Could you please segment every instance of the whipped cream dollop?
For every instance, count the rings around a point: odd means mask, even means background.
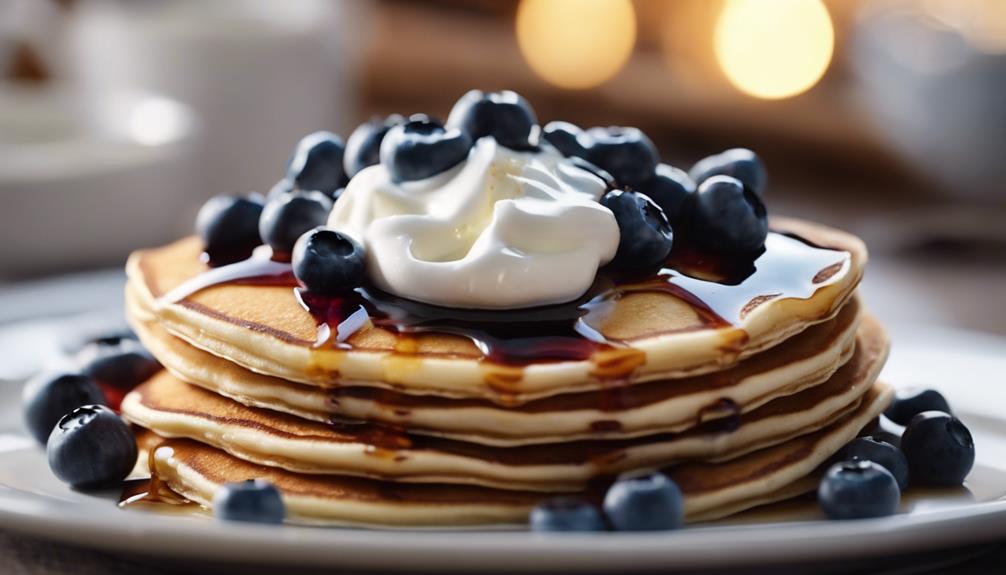
[[[568,302],[582,296],[594,281],[598,268],[614,258],[619,242],[619,228],[612,213],[597,201],[607,188],[600,178],[575,165],[547,146],[536,152],[519,152],[500,146],[490,136],[477,141],[465,161],[449,170],[425,180],[395,183],[381,164],[366,168],[354,176],[337,202],[327,226],[351,236],[366,248],[369,278],[377,287],[399,296],[441,306],[486,309],[510,309]]]

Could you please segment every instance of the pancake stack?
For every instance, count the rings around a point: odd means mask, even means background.
[[[282,491],[291,521],[380,526],[444,526],[523,523],[534,504],[558,493],[596,499],[616,474],[661,468],[683,489],[688,521],[714,519],[816,489],[819,468],[885,409],[892,392],[876,380],[887,354],[888,340],[881,326],[865,312],[855,293],[867,259],[863,243],[848,234],[801,221],[775,219],[763,255],[733,282],[717,266],[687,258],[654,276],[614,282],[600,276],[593,289],[575,304],[530,310],[478,313],[423,306],[363,289],[354,298],[318,301],[298,288],[281,268],[255,277],[207,268],[196,237],[132,255],[128,265],[127,316],[142,340],[166,369],[126,396],[121,411],[142,433],[151,473],[177,494],[208,507],[219,485],[252,478],[268,479]]]

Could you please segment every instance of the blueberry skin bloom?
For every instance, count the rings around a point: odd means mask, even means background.
[[[298,238],[309,230],[325,224],[334,203],[325,194],[315,191],[308,192],[298,191],[275,198],[266,205],[259,223],[259,230],[262,240],[272,248],[275,256],[281,259],[285,256],[289,256]]]
[[[856,519],[882,517],[894,514],[900,502],[900,491],[893,475],[883,467],[875,462],[859,460],[837,463],[830,467],[819,485],[818,500],[823,511],[832,519]]]
[[[609,489],[604,500],[603,509],[609,521],[617,531],[651,531],[676,529],[682,525],[684,513],[684,497],[678,486],[664,474],[657,472],[642,474],[629,474],[618,479]]]
[[[903,490],[908,486],[909,478],[909,468],[907,459],[900,449],[889,443],[866,437],[861,437],[853,440],[837,452],[833,459],[838,462],[854,460],[863,460],[875,462],[887,469],[896,479],[899,489]]]
[[[533,508],[530,514],[529,523],[531,530],[537,532],[593,532],[606,531],[607,527],[601,514],[596,507],[587,502],[575,498],[563,497],[557,497],[545,501]]]
[[[365,278],[366,260],[363,248],[349,236],[336,231],[323,228],[317,228],[303,235],[295,245],[292,256],[293,272],[298,281],[309,291],[322,294],[330,294],[353,289],[361,285]]]
[[[204,249],[213,265],[224,265],[248,258],[254,248],[262,243],[258,231],[259,220],[263,209],[263,199],[256,194],[245,196],[219,195],[210,199],[201,207],[196,220],[196,232],[203,241]]]
[[[241,482],[231,483],[220,486],[215,493],[213,500],[213,508],[214,516],[223,520],[271,524],[281,524],[285,518],[286,512],[285,505],[277,488],[267,481],[256,479],[251,479]]]
[[[391,128],[384,138],[380,152],[381,161],[395,182],[422,180],[433,176],[457,165],[467,157],[472,145],[472,137],[459,129],[446,129],[438,122],[423,115],[413,115],[408,122]]]
[[[364,168],[380,163],[380,147],[385,136],[391,128],[406,121],[401,115],[394,114],[384,118],[376,116],[358,126],[347,139],[343,162],[346,175],[351,178]]]
[[[587,148],[587,159],[610,173],[620,185],[635,187],[648,179],[653,175],[659,161],[659,155],[652,141],[639,129],[631,127],[592,128],[586,132]]]
[[[763,162],[753,151],[743,148],[734,148],[705,158],[696,163],[689,172],[690,178],[698,184],[715,175],[724,175],[733,177],[739,180],[756,194],[763,198],[767,182],[767,174]]]
[[[696,186],[686,172],[667,164],[659,164],[651,177],[639,185],[637,190],[650,198],[663,210],[668,219],[673,225],[680,221],[685,211],[685,207],[693,194],[696,190]]]
[[[662,210],[655,203],[645,196],[632,191],[614,190],[604,195],[599,202],[612,211],[619,227],[619,245],[612,264],[623,269],[643,269],[657,266],[667,258],[673,245],[673,231]]]
[[[542,131],[542,137],[550,144],[566,157],[572,157],[587,158],[587,146],[581,139],[587,140],[583,130],[577,126],[571,123],[563,121],[552,121],[545,125]]]
[[[28,430],[40,445],[45,446],[53,429],[62,417],[73,410],[84,405],[106,403],[105,396],[95,382],[82,374],[67,372],[42,373],[28,382],[24,388],[22,403],[24,420]]]
[[[746,255],[756,255],[763,250],[768,231],[767,211],[760,198],[737,179],[727,176],[713,176],[700,184],[688,208],[688,223],[691,240],[699,247],[716,253]]]
[[[928,411],[916,415],[909,423],[902,438],[902,449],[907,458],[913,483],[936,486],[954,486],[961,485],[973,466],[975,457],[975,447],[971,433],[960,420],[947,413],[935,411]]]
[[[300,140],[290,158],[287,168],[287,178],[295,184],[298,189],[320,191],[330,196],[338,189],[344,186],[347,180],[343,164],[345,144],[339,136],[327,131],[320,131],[309,134]]]
[[[925,411],[938,411],[946,413],[951,413],[950,407],[947,401],[938,391],[930,389],[914,389],[910,390],[899,391],[889,407],[885,410],[884,415],[892,421],[901,425],[907,425],[916,415]]]
[[[517,150],[529,150],[537,147],[537,135],[534,129],[537,124],[537,117],[527,100],[513,91],[505,91],[484,93],[478,90],[471,90],[459,99],[452,108],[445,125],[446,129],[458,129],[467,134],[473,142],[484,136],[492,136],[500,145]]]
[[[50,468],[59,479],[75,488],[82,489],[95,489],[115,486],[120,483],[129,475],[136,463],[138,452],[134,436],[127,423],[107,407],[96,405],[78,407],[63,417],[53,429],[47,444],[47,454]]]

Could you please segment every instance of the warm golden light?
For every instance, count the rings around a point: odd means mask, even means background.
[[[718,63],[730,82],[742,92],[759,98],[776,99],[790,97],[804,92],[814,86],[824,74],[831,62],[834,46],[834,31],[831,19],[824,4],[819,0],[727,0],[717,22],[715,30],[715,51]]]
[[[534,72],[548,82],[564,88],[583,89],[598,85],[610,79],[621,69],[631,54],[636,39],[636,16],[631,0],[522,0],[517,10],[516,31],[519,47],[525,59]]]

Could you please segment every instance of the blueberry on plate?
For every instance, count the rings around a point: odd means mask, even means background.
[[[760,198],[740,181],[728,176],[713,176],[700,184],[696,192],[692,195],[687,210],[689,237],[700,248],[721,254],[756,255],[763,250],[768,231],[767,211]]]
[[[263,211],[259,224],[261,239],[272,248],[275,259],[282,259],[289,257],[298,238],[309,230],[325,224],[334,203],[326,194],[315,191],[306,192],[299,191],[281,196],[269,202]]]
[[[766,170],[762,161],[753,151],[743,148],[734,148],[705,158],[696,163],[689,172],[691,179],[699,185],[710,177],[717,175],[731,176],[739,180],[752,191],[759,196],[763,196],[767,180]]]
[[[900,489],[903,490],[908,486],[909,476],[908,462],[904,454],[894,445],[868,437],[861,437],[853,440],[838,451],[832,460],[837,462],[856,460],[872,461],[884,467],[894,476]]]
[[[575,157],[586,158],[588,154],[587,149],[589,145],[586,143],[589,139],[579,127],[571,123],[563,121],[553,121],[545,125],[542,131],[542,137],[566,157]]]
[[[873,421],[865,430],[865,435],[870,437],[877,441],[886,442],[900,449],[901,447],[901,439],[904,431],[904,427],[892,421],[882,414]]]
[[[664,213],[652,200],[641,194],[632,191],[614,190],[607,193],[601,198],[600,203],[612,211],[619,227],[620,240],[616,254],[612,262],[615,266],[625,269],[643,269],[657,266],[666,259],[670,252],[673,242],[673,231]]]
[[[653,175],[648,179],[638,185],[637,190],[647,196],[663,209],[665,214],[672,225],[681,220],[685,207],[691,196],[696,191],[696,185],[684,171],[664,163],[657,166]]]
[[[435,120],[424,115],[413,115],[406,123],[395,126],[388,131],[381,145],[380,155],[381,161],[395,182],[422,180],[443,172],[457,165],[467,157],[472,145],[472,139],[468,134],[456,128],[448,129]]]
[[[134,436],[128,424],[107,407],[98,405],[87,405],[75,409],[61,418],[52,431],[47,444],[47,454],[50,468],[61,481],[79,489],[94,489],[114,486],[120,483],[129,475],[136,463],[138,452]]]
[[[286,514],[285,504],[279,491],[275,486],[265,480],[255,479],[250,479],[245,481],[225,484],[218,488],[213,499],[213,508],[214,516],[222,520],[274,524],[279,524],[283,522]]]
[[[647,531],[676,529],[682,525],[684,512],[684,501],[682,492],[676,484],[664,474],[657,472],[625,474],[616,480],[607,491],[603,505],[604,512],[614,529],[621,531]]]
[[[256,246],[261,244],[258,228],[259,219],[263,209],[264,200],[257,193],[246,196],[220,195],[213,197],[204,204],[198,213],[196,221],[196,230],[204,245],[204,250],[209,258],[211,265],[223,265],[247,259]]]
[[[351,178],[364,168],[380,163],[380,147],[385,136],[392,127],[405,121],[402,116],[395,114],[385,117],[375,116],[355,129],[347,140],[343,162],[347,177]]]
[[[339,136],[327,131],[320,131],[309,134],[300,140],[289,160],[286,177],[299,189],[320,191],[330,196],[338,189],[345,186],[347,180],[343,164],[345,144]]]
[[[900,491],[893,475],[881,465],[871,461],[857,460],[837,463],[830,467],[819,485],[818,500],[823,511],[832,519],[856,519],[880,517],[891,515],[895,513],[900,502]]]
[[[603,128],[596,127],[586,131],[587,159],[610,173],[620,185],[634,187],[648,179],[653,175],[659,161],[659,155],[652,141],[640,129],[629,127],[613,127]]]
[[[444,126],[448,129],[458,129],[467,134],[473,142],[482,137],[491,136],[501,145],[512,149],[521,150],[536,149],[538,142],[536,115],[527,100],[515,92],[511,91],[490,92],[486,93],[478,90],[470,90],[455,103]]]
[[[938,391],[931,389],[911,389],[899,391],[889,407],[885,410],[884,415],[892,421],[901,425],[907,425],[914,416],[925,411],[938,411],[946,413],[951,413],[948,402]]]
[[[569,497],[554,497],[539,504],[532,509],[529,520],[531,530],[537,532],[591,532],[606,531],[607,527],[601,514],[595,506],[585,501]]]
[[[935,411],[928,411],[916,415],[909,423],[902,438],[902,450],[907,458],[913,484],[920,484],[936,486],[954,486],[961,485],[972,468],[975,457],[975,447],[971,433],[959,419],[947,413]]]
[[[106,402],[104,394],[94,381],[80,373],[62,372],[40,374],[29,381],[23,391],[22,404],[25,424],[30,433],[41,445],[45,445],[58,421],[65,415],[77,407],[90,404],[102,404]]]
[[[349,236],[333,230],[322,228],[317,228],[306,233],[296,242],[292,256],[293,272],[298,281],[309,291],[324,294],[354,289],[362,284],[365,278],[366,260],[363,248]]]
[[[81,367],[81,372],[99,384],[103,384],[122,389],[130,389],[147,380],[160,370],[160,364],[146,348],[136,340],[126,339],[114,344],[93,343],[87,346],[78,353],[76,359]]]

